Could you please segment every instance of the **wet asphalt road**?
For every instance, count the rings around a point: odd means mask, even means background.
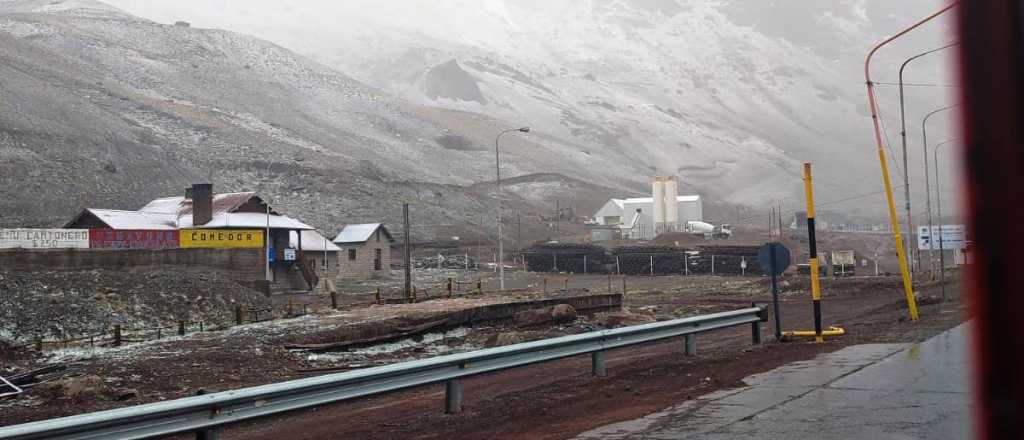
[[[605,426],[579,435],[580,439],[827,439],[970,439],[969,402],[967,379],[968,363],[966,345],[967,323],[921,343],[909,344],[876,344],[852,346],[811,360],[789,364],[771,371],[746,378],[747,387],[716,392],[640,419]]]

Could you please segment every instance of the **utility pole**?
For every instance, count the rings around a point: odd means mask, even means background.
[[[934,273],[935,269],[933,252],[934,246],[934,237],[932,234],[934,227],[931,214],[931,192],[929,187],[930,183],[929,169],[927,149],[927,122],[931,116],[943,111],[960,106],[958,104],[948,106],[939,108],[928,113],[922,120],[922,137],[923,141],[922,146],[926,184],[926,209],[928,213],[929,249],[929,259],[931,263],[932,276],[931,279],[934,280]],[[939,177],[936,174],[936,179]]]
[[[501,208],[501,193],[500,156],[499,141],[501,136],[506,133],[517,131],[527,134],[530,130],[529,126],[515,129],[509,129],[501,131],[495,138],[495,156],[496,176],[497,222],[498,248],[498,254],[496,260],[499,271],[499,290],[504,291],[504,263],[502,224],[503,222]]]
[[[560,206],[560,200],[556,199],[555,225],[555,229],[556,233],[560,233],[560,228],[559,226],[561,209]]]
[[[907,147],[903,73],[906,66],[912,61],[925,55],[959,44],[960,43],[951,43],[941,47],[923,52],[907,59],[903,62],[899,70],[899,95],[901,126],[902,157],[904,172],[904,191],[908,226],[907,245],[908,253],[911,251],[914,228],[911,218],[911,202],[909,186],[909,175]],[[932,257],[931,248],[929,248],[929,255],[930,267],[932,275],[931,278],[934,279],[934,260]],[[931,228],[930,215],[930,207],[928,207],[929,225],[929,233]],[[927,163],[925,164],[926,179],[926,185],[927,187]],[[926,187],[926,197],[928,196],[929,191]],[[927,162],[927,155],[925,151],[925,161]],[[912,268],[912,280],[914,274]],[[920,270],[920,261],[918,264]]]
[[[404,292],[406,298],[412,298],[411,275],[411,248],[409,203],[403,203],[402,207],[403,211],[404,254]]]
[[[517,208],[516,213],[517,230],[516,247],[516,254],[518,255],[521,250],[521,219],[520,212]]]
[[[939,239],[940,261],[939,270],[940,268],[940,282],[942,290],[942,300],[944,303],[947,299],[944,272],[945,274],[944,241],[942,228],[943,224],[941,206],[941,198],[939,175],[938,156],[939,148],[945,144],[959,139],[954,138],[940,143],[933,147],[935,174],[937,213],[937,218],[939,225]],[[929,239],[934,243],[934,235]]]
[[[776,213],[776,217],[778,221],[778,233],[777,238],[780,242],[782,239],[783,232],[782,209],[782,204],[780,200]]]

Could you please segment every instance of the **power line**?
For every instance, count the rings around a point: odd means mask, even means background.
[[[885,190],[880,190],[874,192],[861,194],[825,202],[815,203],[815,207],[829,206],[846,202],[884,194]],[[753,220],[761,220],[766,216],[762,214],[737,219],[731,223],[747,222]],[[784,214],[791,214],[801,210],[804,208],[797,208],[795,209],[790,209],[780,212]],[[893,190],[902,189],[905,185],[893,186]]]
[[[904,82],[903,85],[905,87],[931,87],[954,88],[963,87],[958,84],[950,84],[928,83],[908,83]],[[897,86],[900,84],[897,82],[884,82],[876,81],[872,83],[875,85],[880,85]]]
[[[889,152],[889,157],[892,162],[895,169],[900,177],[904,177],[905,170],[901,171],[901,168],[899,164],[896,160],[896,156],[892,149],[890,140],[888,136],[887,130],[885,127],[884,118],[881,112],[880,108],[876,107],[876,111],[883,135],[885,136],[885,147]]]

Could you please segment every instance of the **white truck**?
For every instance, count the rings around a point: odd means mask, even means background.
[[[701,221],[688,221],[686,225],[686,230],[695,235],[700,235],[707,239],[726,239],[731,237],[732,233],[730,225],[724,224],[717,226]]]

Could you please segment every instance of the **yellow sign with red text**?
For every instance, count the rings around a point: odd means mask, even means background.
[[[184,230],[180,230],[180,248],[262,248],[264,245],[264,231],[256,230],[210,229],[204,229]]]

